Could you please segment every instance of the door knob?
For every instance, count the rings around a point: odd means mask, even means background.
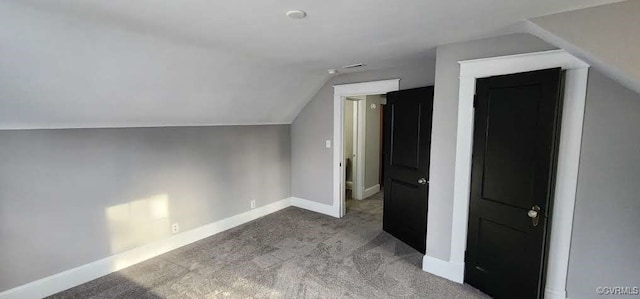
[[[419,184],[425,185],[427,182],[428,181],[424,178],[419,178],[421,179],[418,179],[417,183],[418,181],[418,185]]]
[[[541,208],[537,205],[535,205],[527,212],[528,218],[529,216],[532,220],[532,223],[534,227],[538,225],[540,213]]]

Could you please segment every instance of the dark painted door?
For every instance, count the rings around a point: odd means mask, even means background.
[[[383,229],[387,232],[421,252],[425,253],[426,239],[427,209],[428,195],[428,179],[433,98],[433,87],[419,88],[392,92],[387,95],[387,103],[384,109],[384,192]]]
[[[479,79],[477,81],[471,188],[465,273],[465,281],[495,298],[541,298],[544,281],[545,251],[553,186],[560,112],[560,99],[561,73],[560,68]]]

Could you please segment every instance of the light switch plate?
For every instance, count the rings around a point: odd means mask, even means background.
[[[331,148],[331,140],[326,140],[325,145],[326,148]]]

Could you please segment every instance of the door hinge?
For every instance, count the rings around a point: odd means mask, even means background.
[[[474,94],[473,105],[474,108],[476,108],[477,104],[478,101],[477,96],[478,95]]]

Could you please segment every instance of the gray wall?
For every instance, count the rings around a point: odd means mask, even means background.
[[[401,67],[378,70],[374,70],[340,75],[333,78],[326,83],[303,109],[291,125],[292,153],[292,196],[330,205],[332,204],[332,157],[333,149],[325,149],[325,140],[333,140],[333,85],[399,78],[401,89],[433,85],[435,60],[433,56],[428,56],[422,59],[405,62]]]
[[[91,262],[170,235],[170,224],[178,221],[182,232],[249,210],[251,200],[257,200],[257,207],[290,197],[290,125],[272,126],[188,127],[0,131],[0,249],[0,291],[4,290]]]
[[[441,46],[438,47],[435,77],[434,104],[431,153],[429,201],[429,213],[427,229],[426,255],[445,260],[449,260],[450,254],[451,231],[453,202],[453,191],[457,121],[459,80],[459,66],[458,61],[472,59],[507,55],[548,50],[554,48],[541,40],[529,34],[516,34]]]
[[[380,166],[380,132],[381,128],[380,119],[380,105],[382,98],[380,95],[366,95],[365,114],[365,171],[364,188],[367,189],[379,184]],[[371,109],[371,103],[376,105],[376,109]]]
[[[591,68],[588,82],[587,99],[576,203],[570,257],[568,284],[568,297],[573,298],[602,298],[595,293],[597,286],[639,286],[640,270],[640,195],[639,175],[640,171],[640,95],[625,88]]]
[[[289,124],[306,103],[329,77],[325,72],[304,70],[267,59],[245,54],[238,47],[207,44],[198,39],[186,38],[173,29],[147,26],[145,22],[130,15],[90,13],[92,4],[82,9],[72,9],[73,5],[52,1],[0,1],[0,129],[133,127],[184,125],[257,124]]]
[[[616,3],[560,13],[531,19],[532,24],[531,31],[541,37],[551,41],[556,45],[581,58],[600,70],[609,77],[618,80],[622,84],[640,93],[640,56],[637,51],[640,46],[640,1],[629,0]]]

